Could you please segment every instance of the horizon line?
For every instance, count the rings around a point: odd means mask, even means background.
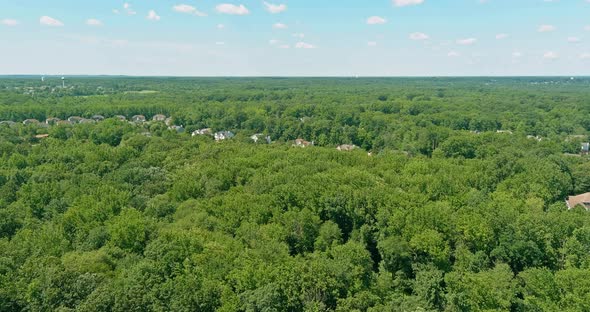
[[[136,75],[114,74],[48,74],[44,75],[40,74],[0,74],[0,78],[21,77],[115,77],[138,78],[356,78],[441,78],[533,78],[544,77],[567,78],[589,78],[590,74],[586,75],[398,75],[400,76],[392,75],[391,76],[385,75],[328,75],[324,76],[302,75],[205,75],[201,76],[185,75]]]

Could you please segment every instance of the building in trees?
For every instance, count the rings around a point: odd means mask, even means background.
[[[304,148],[307,147],[312,146],[314,145],[314,141],[310,142],[299,138],[300,139],[296,139],[294,145],[292,146]]]
[[[350,144],[344,144],[337,147],[338,152],[339,151],[352,151],[357,148],[357,146]]]
[[[566,202],[568,209],[572,209],[579,205],[583,206],[586,210],[590,210],[590,193],[587,193],[576,196],[569,196]]]
[[[230,131],[221,131],[216,133],[215,133],[214,137],[216,141],[220,141],[233,138],[236,135]]]

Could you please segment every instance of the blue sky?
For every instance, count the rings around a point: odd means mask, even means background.
[[[77,74],[211,76],[446,76],[478,75],[590,75],[590,0],[266,0],[178,0],[93,1],[67,0],[0,0],[0,74],[72,75]]]

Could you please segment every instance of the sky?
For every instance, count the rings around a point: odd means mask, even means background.
[[[547,75],[590,76],[590,0],[266,0],[122,0],[0,0],[0,75],[20,74],[43,75],[126,75],[149,76],[543,76]]]

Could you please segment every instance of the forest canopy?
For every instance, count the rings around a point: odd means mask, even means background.
[[[590,217],[584,207],[566,207],[567,196],[590,193],[589,158],[580,148],[590,139],[590,79],[562,77],[486,78],[190,78],[68,77],[65,89],[57,77],[0,77],[0,311],[493,311],[590,311]]]

